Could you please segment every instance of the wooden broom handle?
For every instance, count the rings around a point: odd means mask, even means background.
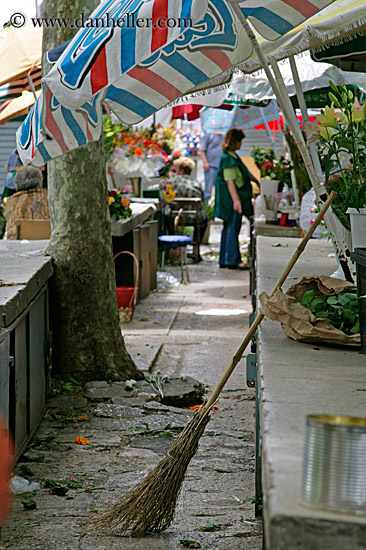
[[[218,384],[212,393],[207,402],[203,407],[203,411],[207,411],[213,406],[226,383],[242,356],[247,346],[253,337],[264,316],[263,312],[259,312],[252,324],[247,334],[230,364],[222,376]],[[332,191],[304,237],[300,243],[272,291],[271,296],[281,287],[299,257],[305,248],[307,243],[320,223],[325,213],[335,198],[336,194]]]

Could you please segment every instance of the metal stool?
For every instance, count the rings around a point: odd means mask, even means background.
[[[192,243],[191,237],[182,235],[167,235],[163,236],[158,236],[158,244],[162,251],[162,256],[161,267],[164,272],[165,256],[165,251],[180,248],[181,272],[181,281],[185,280],[184,279],[184,266],[186,271],[187,280],[189,283],[189,276],[187,262],[187,245]]]

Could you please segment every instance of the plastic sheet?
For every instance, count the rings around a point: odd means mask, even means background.
[[[16,475],[11,478],[10,486],[12,494],[19,495],[32,492],[40,489],[40,484],[37,482],[31,482],[28,480]]]

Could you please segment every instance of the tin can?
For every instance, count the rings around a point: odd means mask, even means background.
[[[366,418],[346,416],[312,415],[307,417],[303,465],[303,470],[301,500],[308,505],[333,511],[361,514],[366,513]]]

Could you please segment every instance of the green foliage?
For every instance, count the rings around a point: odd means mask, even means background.
[[[221,526],[209,520],[207,525],[206,526],[202,526],[198,529],[201,531],[208,532],[216,531],[221,529]]]
[[[78,387],[81,387],[81,384],[72,377],[69,377],[69,381],[62,384],[62,390],[66,392],[71,393]]]
[[[33,510],[37,508],[37,504],[35,500],[33,499],[28,499],[26,500],[22,500],[22,503],[25,510]]]
[[[314,296],[314,290],[310,290],[305,292],[302,298],[301,305],[309,309],[316,317],[328,319],[330,324],[347,334],[351,335],[360,332],[359,320],[358,299],[356,292],[346,292],[330,296]]]
[[[321,123],[321,127],[316,129],[319,133],[319,138],[322,145],[322,158],[325,164],[325,180],[328,191],[333,190],[338,193],[331,207],[345,228],[350,230],[350,224],[349,217],[346,212],[349,207],[360,209],[366,207],[366,181],[365,177],[366,167],[366,103],[362,106],[361,110],[355,105],[353,93],[344,86],[337,86],[330,81],[332,91],[328,94],[331,101],[331,106],[327,106],[317,118]],[[334,111],[335,106],[339,111]]]
[[[114,142],[118,133],[122,132],[126,128],[120,124],[113,124],[110,116],[105,116],[103,119],[103,130],[104,138],[105,152],[107,156],[113,152],[114,146]]]
[[[49,479],[45,479],[44,482],[44,487],[49,489],[50,493],[54,494],[58,496],[65,496],[68,492],[69,489],[58,482],[54,480]]]
[[[262,147],[253,147],[250,152],[256,165],[260,170],[262,178],[272,179],[276,179],[285,184],[291,187],[292,183],[290,174],[293,167],[291,162],[281,153],[278,159],[276,159],[273,149],[271,147],[266,150]]]
[[[272,163],[275,159],[275,155],[272,147],[267,148],[269,149],[264,149],[264,147],[258,147],[254,146],[251,150],[250,153],[256,165],[261,172],[261,177],[263,177],[267,174],[263,171],[262,167],[264,163],[268,161]]]

